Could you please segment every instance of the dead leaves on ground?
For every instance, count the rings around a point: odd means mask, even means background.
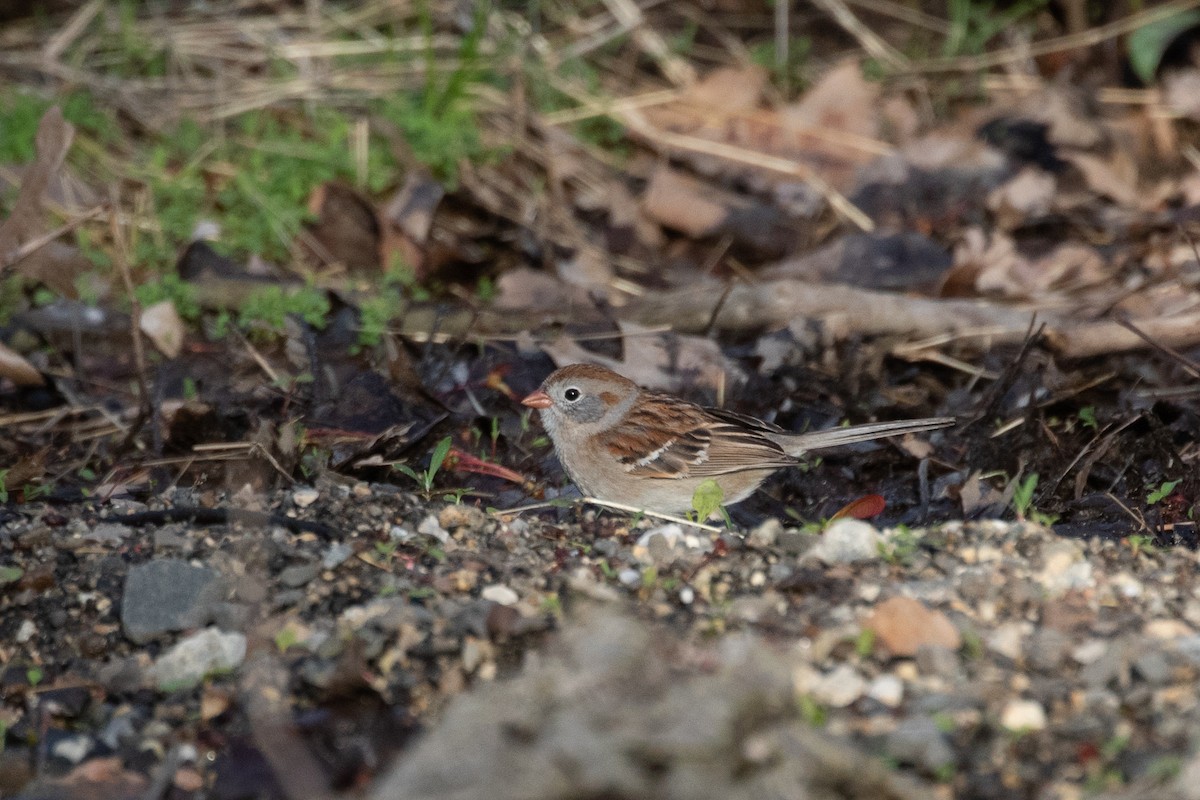
[[[250,395],[264,376],[290,404],[300,383],[311,380],[313,407],[333,414],[365,371],[389,371],[404,358],[405,344],[477,339],[565,361],[602,360],[648,385],[675,390],[698,384],[718,393],[744,376],[711,334],[755,335],[767,329],[818,330],[825,345],[868,335],[888,335],[892,352],[971,369],[971,359],[997,342],[1020,342],[1034,314],[1047,323],[1045,341],[1069,357],[1103,354],[1146,344],[1118,320],[1128,317],[1149,337],[1176,348],[1197,343],[1199,257],[1186,238],[1200,192],[1199,159],[1181,158],[1179,117],[1195,114],[1182,90],[1194,76],[1185,70],[1131,104],[1018,69],[989,80],[987,100],[937,117],[929,113],[929,84],[915,78],[904,85],[867,80],[860,58],[832,61],[796,99],[779,98],[762,67],[728,63],[673,82],[677,88],[591,107],[624,123],[631,150],[623,162],[520,103],[488,110],[512,141],[504,158],[463,168],[458,187],[444,185],[419,168],[375,198],[338,181],[310,187],[310,221],[294,243],[292,264],[239,263],[192,242],[175,266],[208,315],[235,315],[258,286],[273,285],[284,295],[315,289],[331,302],[326,332],[290,319],[280,341],[215,344],[185,323],[172,301],[135,308],[136,320],[110,315],[77,363],[103,366],[85,377],[117,384],[130,378],[129,341],[135,332],[184,373],[203,374],[205,359],[223,361],[224,380]],[[88,265],[53,233],[56,221],[75,225],[89,204],[46,203],[62,175],[72,127],[54,110],[41,122],[37,161],[26,171],[18,201],[0,229],[0,249],[24,277],[70,299]],[[393,414],[345,452],[347,464],[389,459],[429,425]],[[44,381],[41,362],[10,346],[0,351],[0,378],[17,387]],[[397,300],[378,339],[357,353],[364,309],[386,293]],[[53,330],[52,314],[31,312],[20,324],[69,348],[78,347],[80,324]],[[437,287],[432,298],[381,284],[400,265],[413,285]],[[95,223],[120,228],[122,217]]]

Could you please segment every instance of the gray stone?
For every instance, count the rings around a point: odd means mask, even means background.
[[[325,569],[333,569],[340,565],[350,558],[354,553],[353,547],[347,543],[337,542],[330,545],[323,554],[322,561],[322,567]]]
[[[812,549],[821,539],[818,535],[798,529],[792,528],[784,530],[779,536],[777,544],[783,552],[792,555],[800,555]]]
[[[282,585],[291,588],[299,588],[310,582],[319,575],[323,568],[321,564],[316,562],[312,562],[288,566],[279,573],[279,580]]]
[[[922,716],[903,719],[887,736],[884,743],[884,749],[888,756],[902,763],[912,764],[928,772],[936,772],[954,762],[954,753],[944,736],[932,719]]]
[[[828,564],[849,563],[879,559],[880,533],[870,524],[860,520],[843,518],[831,523],[821,536],[817,545],[809,553]]]
[[[1133,669],[1143,680],[1152,685],[1159,686],[1168,682],[1171,677],[1171,668],[1166,658],[1162,652],[1156,649],[1147,649],[1136,656],[1133,662]]]
[[[1067,635],[1060,631],[1050,628],[1038,628],[1032,635],[1027,643],[1025,654],[1029,666],[1035,670],[1045,672],[1054,672],[1060,669],[1066,660],[1071,650],[1071,640]]]
[[[122,596],[121,620],[125,635],[134,642],[141,644],[165,633],[201,626],[208,621],[211,606],[220,599],[222,593],[218,573],[208,568],[193,565],[179,559],[159,559],[131,568],[126,578]]]
[[[179,691],[189,689],[197,685],[209,674],[230,671],[240,666],[246,655],[246,637],[240,633],[225,633],[216,628],[207,628],[181,641],[159,658],[147,673],[161,691]]]
[[[586,619],[567,621],[555,645],[543,658],[532,659],[515,679],[486,684],[452,699],[438,724],[375,786],[371,800],[446,800],[487,797],[491,800],[553,800],[572,797],[654,798],[669,800],[744,800],[780,796],[814,798],[832,797],[913,800],[932,796],[930,787],[902,778],[849,742],[811,729],[797,712],[790,664],[750,636],[739,646],[712,653],[703,671],[682,666],[676,655],[679,644],[667,633],[615,615],[589,614]],[[922,752],[923,760],[941,764],[948,750]]]
[[[939,645],[926,643],[918,646],[916,653],[916,663],[921,673],[927,675],[934,675],[946,678],[954,678],[959,674],[961,666],[958,654],[946,647]]]

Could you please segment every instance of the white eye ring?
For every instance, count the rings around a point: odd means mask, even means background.
[[[582,394],[578,388],[570,387],[564,391],[563,396],[567,402],[574,402],[580,399]]]

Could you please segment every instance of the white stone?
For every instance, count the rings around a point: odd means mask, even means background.
[[[867,696],[887,707],[892,708],[898,707],[903,700],[904,692],[904,684],[900,678],[892,674],[884,674],[875,678],[871,683],[867,691]]]
[[[418,526],[418,533],[435,539],[442,544],[446,544],[450,539],[448,532],[442,528],[435,515],[431,514],[424,518]]]
[[[828,526],[822,534],[818,543],[809,551],[813,556],[829,564],[846,563],[879,559],[880,534],[877,529],[868,523],[860,520],[844,518],[835,521]]]
[[[1186,638],[1194,634],[1193,629],[1185,623],[1176,619],[1160,618],[1150,620],[1144,624],[1144,632],[1147,636],[1161,640],[1170,640]]]
[[[1141,596],[1144,590],[1143,583],[1128,572],[1121,572],[1114,575],[1110,578],[1110,582],[1123,598],[1137,598]]]
[[[292,495],[292,502],[299,508],[306,508],[312,505],[319,497],[319,493],[316,489],[309,487],[303,487],[295,490]]]
[[[684,538],[684,530],[679,524],[671,523],[650,529],[643,533],[637,540],[636,545],[643,547],[649,547],[651,539],[656,536],[662,536],[668,547],[673,548],[679,544]]]
[[[92,751],[92,740],[86,735],[80,734],[62,739],[55,743],[51,751],[53,755],[72,764],[78,764]]]
[[[1081,665],[1085,665],[1093,663],[1103,656],[1107,650],[1109,645],[1105,640],[1099,639],[1090,639],[1073,648],[1071,655],[1072,659]]]
[[[507,586],[499,584],[495,584],[485,587],[481,592],[481,598],[505,606],[515,605],[519,601],[519,597],[516,591]]]
[[[619,582],[624,586],[632,588],[640,585],[642,581],[641,573],[637,570],[630,568],[625,568],[620,571],[617,576]]]
[[[1001,624],[990,634],[987,641],[990,649],[999,654],[1014,661],[1018,660],[1022,656],[1024,639],[1029,635],[1031,626],[1028,622],[1015,621]]]
[[[852,666],[843,663],[836,667],[829,673],[820,677],[812,687],[812,695],[819,701],[836,708],[846,707],[862,697],[866,690],[866,682]]]
[[[1046,727],[1047,721],[1045,711],[1041,705],[1035,701],[1026,699],[1016,699],[1008,702],[1002,711],[1000,717],[1001,725],[1006,729],[1013,732],[1032,731],[1042,730]]]
[[[1065,540],[1058,540],[1047,545],[1042,552],[1044,567],[1036,577],[1051,597],[1058,597],[1069,591],[1090,588],[1095,584],[1091,564],[1085,560],[1082,549],[1076,542]]]
[[[20,644],[26,644],[37,634],[37,626],[31,619],[24,619],[15,634],[15,641]]]
[[[148,674],[158,687],[166,692],[194,687],[209,673],[231,671],[241,664],[246,654],[246,637],[240,633],[225,633],[214,627],[210,627],[196,633],[178,643],[159,658],[148,670]]]

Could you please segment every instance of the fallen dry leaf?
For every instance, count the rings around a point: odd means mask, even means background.
[[[171,359],[176,358],[181,351],[185,335],[185,324],[171,300],[163,300],[142,310],[139,322],[139,327],[161,353]]]
[[[437,209],[445,195],[445,188],[428,173],[421,170],[412,170],[407,175],[404,183],[381,210],[383,233],[380,243],[380,261],[386,268],[398,260],[412,268],[417,275],[425,275],[425,249]]]
[[[45,385],[45,380],[39,371],[35,368],[21,355],[0,342],[0,378],[6,378],[18,386],[38,386]]]
[[[541,346],[555,362],[556,366],[586,362],[599,364],[619,372],[642,386],[669,391],[678,391],[689,386],[701,386],[716,389],[741,378],[741,373],[724,355],[714,340],[704,337],[655,332],[636,323],[620,322],[625,356],[621,359],[608,358],[585,348],[567,336]]]
[[[842,61],[828,71],[797,102],[785,109],[781,116],[788,129],[815,128],[873,138],[879,135],[880,83],[864,79],[862,62],[857,57]]]
[[[720,194],[710,184],[702,182],[667,166],[659,166],[653,173],[641,199],[642,208],[648,216],[666,227],[683,233],[691,238],[700,238],[715,234],[723,223],[729,212],[728,207],[713,197]]]
[[[307,234],[300,238],[301,247],[315,263],[325,264],[337,263],[352,271],[370,271],[380,269],[381,227],[374,208],[369,200],[347,185],[339,182],[328,182],[314,189],[309,198],[309,211],[317,220],[306,225]]]
[[[9,217],[0,224],[0,271],[18,252],[20,247],[49,231],[43,199],[51,182],[61,169],[74,137],[74,127],[65,120],[58,106],[52,106],[41,118],[36,136],[36,160],[25,171],[18,194]],[[76,279],[92,266],[75,248],[62,242],[50,241],[14,262],[15,269],[30,279],[43,283],[62,296],[73,298],[77,296]]]

